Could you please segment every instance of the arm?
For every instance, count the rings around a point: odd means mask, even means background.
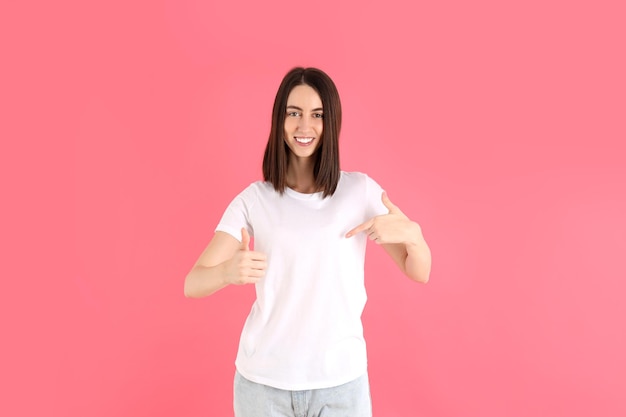
[[[421,233],[421,227],[416,222],[409,222],[412,224],[407,226],[407,231],[409,231],[410,239],[406,243],[392,244],[394,243],[382,244],[382,246],[406,276],[417,282],[428,283],[431,267],[431,253],[429,248]]]
[[[431,268],[431,255],[430,250],[422,234],[420,225],[410,220],[398,207],[392,204],[384,191],[381,199],[389,211],[386,215],[377,216],[351,230],[346,236],[348,238],[362,231],[366,232],[371,240],[382,246],[406,276],[415,281],[424,283],[428,282]]]
[[[231,284],[241,285],[258,282],[264,275],[266,267],[266,256],[261,253],[249,250],[250,237],[246,229],[242,227],[242,239],[241,243],[231,235],[218,231],[185,278],[184,289],[184,296],[198,298],[208,296]]]

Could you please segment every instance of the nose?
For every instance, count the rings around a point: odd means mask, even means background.
[[[309,117],[303,115],[303,116],[299,118],[298,125],[299,130],[307,130],[311,123]]]

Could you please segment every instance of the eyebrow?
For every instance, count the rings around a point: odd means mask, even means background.
[[[285,108],[289,109],[293,109],[301,111],[303,111],[303,109],[297,106],[291,105],[289,105]],[[313,111],[311,112],[316,112],[323,111],[323,108],[316,108],[311,110]]]

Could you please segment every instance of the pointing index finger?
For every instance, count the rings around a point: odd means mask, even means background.
[[[373,222],[373,219],[371,219],[367,221],[349,231],[346,235],[346,238],[352,237],[354,235],[368,229],[372,226]]]

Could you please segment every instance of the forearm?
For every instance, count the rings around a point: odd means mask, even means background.
[[[428,282],[431,268],[431,257],[430,250],[422,234],[420,225],[411,221],[402,225],[402,235],[398,237],[399,243],[393,243],[381,244],[404,274],[414,281],[424,283]]]
[[[404,271],[407,276],[413,280],[419,282],[424,283],[428,282],[431,269],[431,252],[426,242],[420,232],[415,241],[405,244],[406,256],[404,263]]]
[[[184,293],[186,297],[197,298],[205,297],[210,295],[227,286],[228,282],[226,278],[224,263],[209,267],[201,265],[195,265],[185,278],[184,289]]]

